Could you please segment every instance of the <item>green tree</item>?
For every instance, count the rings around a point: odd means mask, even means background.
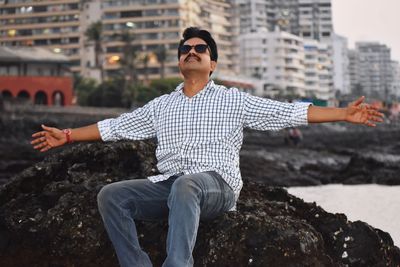
[[[166,45],[160,45],[156,51],[156,53],[157,59],[160,64],[160,75],[161,79],[164,79],[165,77],[165,64],[167,57],[167,50],[165,46]]]
[[[87,100],[89,95],[93,93],[97,88],[97,84],[96,80],[92,79],[84,78],[82,76],[78,75],[74,75],[74,83],[73,87],[77,97],[77,101],[79,105],[84,106],[88,105],[88,101]]]
[[[158,93],[154,88],[147,86],[143,85],[139,85],[134,88],[134,89],[137,94],[136,103],[141,106],[152,100],[160,95],[159,91]]]
[[[120,32],[113,35],[115,38],[124,43],[122,50],[123,55],[119,62],[121,66],[122,75],[124,82],[123,87],[123,94],[122,92],[123,102],[125,107],[130,107],[127,105],[135,105],[136,96],[134,88],[138,85],[138,76],[136,66],[137,53],[135,48],[133,44],[134,40],[134,36],[129,29],[125,29]]]
[[[137,104],[139,105],[143,105],[155,98],[164,94],[168,94],[175,90],[176,86],[180,84],[183,81],[179,78],[168,78],[164,79],[159,79],[151,81],[150,85],[147,86],[143,85],[137,85],[134,89],[137,94]]]
[[[150,57],[149,53],[147,53],[143,56],[142,61],[143,61],[144,73],[145,78],[144,83],[147,84],[149,83],[149,68],[148,64],[149,64]]]
[[[182,81],[182,79],[178,78],[163,78],[165,79],[160,79],[154,80],[150,83],[150,87],[154,88],[160,95],[170,93],[175,90],[176,86],[180,84]]]
[[[121,79],[110,80],[106,81],[101,84],[93,91],[89,94],[87,98],[87,102],[89,106],[104,107],[126,107],[123,97],[123,87],[124,81]]]

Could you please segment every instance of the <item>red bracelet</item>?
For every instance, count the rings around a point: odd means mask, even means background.
[[[65,134],[67,141],[67,143],[71,143],[75,142],[71,139],[71,133],[72,133],[71,129],[64,129],[63,132]]]

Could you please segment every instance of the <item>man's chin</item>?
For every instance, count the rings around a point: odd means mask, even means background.
[[[195,64],[191,65],[186,65],[184,69],[183,70],[183,71],[187,70],[190,71],[195,70],[199,71],[204,70],[204,67],[199,66],[201,65],[196,65]]]
[[[188,75],[204,73],[209,73],[209,71],[208,70],[204,70],[204,68],[192,67],[190,68],[181,69],[181,73],[185,76]]]

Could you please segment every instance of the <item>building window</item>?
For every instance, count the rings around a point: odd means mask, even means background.
[[[139,11],[129,11],[121,12],[120,17],[123,18],[135,17],[139,17],[143,16],[141,10],[137,10]]]
[[[47,95],[42,91],[38,91],[40,92],[37,92],[34,98],[34,103],[37,105],[47,105],[48,103]]]

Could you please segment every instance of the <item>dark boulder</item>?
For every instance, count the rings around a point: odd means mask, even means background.
[[[155,147],[154,143],[147,141],[143,142],[93,143],[76,145],[53,154],[14,177],[0,188],[0,266],[14,267],[21,266],[118,266],[113,249],[104,230],[96,205],[96,196],[103,185],[123,179],[135,179],[156,173],[154,153]],[[344,214],[330,214],[314,204],[307,203],[289,194],[283,189],[246,181],[236,212],[229,212],[211,222],[202,222],[200,226],[194,254],[196,266],[394,266],[400,266],[400,249],[394,246],[391,237],[386,233],[363,222],[349,222]],[[142,246],[149,252],[155,266],[160,266],[165,256],[165,246],[167,223],[137,222]]]

